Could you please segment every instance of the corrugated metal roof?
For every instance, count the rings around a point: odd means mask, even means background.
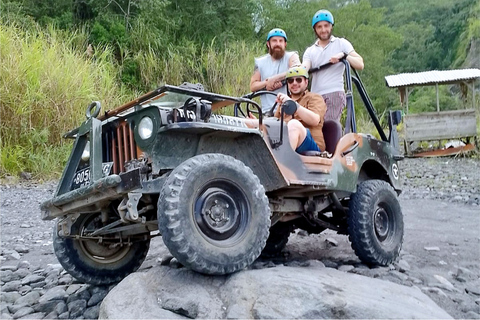
[[[390,75],[385,77],[386,83],[389,88],[399,87],[413,85],[433,85],[437,83],[453,82],[458,81],[469,80],[473,79],[480,78],[480,69],[462,69],[460,70],[432,71],[413,73],[404,73],[396,75]]]

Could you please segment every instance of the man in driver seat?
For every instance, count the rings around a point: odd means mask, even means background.
[[[284,120],[287,124],[290,145],[298,153],[303,153],[307,151],[325,151],[325,143],[322,130],[327,107],[321,95],[307,91],[309,76],[307,70],[303,67],[293,67],[287,70],[286,77],[289,95],[282,93],[278,93],[276,100],[279,106],[289,100],[294,100],[297,104],[297,109],[293,115],[284,114]],[[258,127],[258,122],[252,114],[250,114],[250,119],[245,123],[250,127]],[[275,117],[280,118],[282,108],[278,107],[275,113]]]
[[[307,70],[302,67],[292,67],[287,72],[286,77],[289,95],[282,93],[277,94],[277,102],[279,106],[289,100],[294,100],[297,104],[297,111],[292,115],[284,114],[284,119],[287,123],[290,145],[294,148],[297,153],[303,153],[307,151],[325,151],[325,143],[322,130],[327,107],[321,95],[307,91],[309,76]],[[280,118],[282,109],[278,107],[274,117]]]

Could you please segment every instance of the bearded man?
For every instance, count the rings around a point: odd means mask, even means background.
[[[298,53],[293,51],[286,51],[287,43],[287,36],[284,30],[276,28],[268,32],[266,45],[269,53],[255,59],[255,63],[254,72],[251,78],[250,89],[253,92],[264,89],[277,93],[287,93],[287,88],[281,83],[285,78],[287,70],[291,67],[300,65]],[[276,101],[276,96],[263,94],[261,97],[262,112],[264,113],[270,110]]]

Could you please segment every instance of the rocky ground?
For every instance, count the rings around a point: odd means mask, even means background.
[[[361,263],[350,248],[347,238],[328,231],[320,235],[308,235],[301,231],[292,235],[283,256],[275,259],[258,260],[251,268],[264,268],[282,265],[301,265],[313,260],[321,261],[326,267],[377,278],[409,286],[417,286],[433,300],[455,318],[480,318],[480,160],[465,158],[431,158],[427,159],[408,159],[401,162],[404,190],[400,198],[405,218],[405,239],[399,262],[389,267],[371,269]],[[0,319],[42,319],[97,319],[100,303],[111,288],[91,286],[76,282],[58,263],[53,252],[52,239],[53,222],[40,220],[39,204],[52,196],[56,186],[54,182],[39,184],[27,181],[18,184],[6,182],[0,185],[1,247],[0,258]],[[146,270],[157,264],[169,262],[172,267],[180,267],[175,261],[170,259],[160,237],[153,239],[151,249],[140,270]]]

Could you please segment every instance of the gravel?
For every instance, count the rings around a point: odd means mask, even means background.
[[[40,183],[29,181],[15,183],[7,181],[0,185],[1,196],[0,201],[1,232],[0,253],[0,319],[94,319],[98,318],[99,306],[111,287],[101,287],[88,285],[78,282],[65,272],[53,253],[52,232],[54,221],[44,221],[40,219],[39,204],[52,197],[56,187],[56,182]],[[480,318],[479,272],[474,268],[462,267],[452,268],[450,281],[439,275],[433,275],[427,280],[410,271],[417,268],[410,263],[419,263],[407,252],[403,252],[400,261],[389,268],[368,268],[353,257],[346,238],[338,238],[336,234],[309,235],[299,230],[294,241],[311,241],[312,236],[320,237],[323,245],[337,256],[319,259],[318,263],[347,272],[352,272],[401,284],[418,286],[423,292],[440,301],[454,301],[456,310],[449,312],[457,318]],[[466,205],[471,208],[480,207],[480,160],[468,158],[429,158],[427,159],[406,159],[400,163],[403,188],[400,200],[429,199]],[[176,259],[172,259],[164,247],[161,249],[155,249],[149,254],[140,271],[158,264],[168,264],[174,267]],[[303,263],[294,254],[284,262],[258,260],[251,268],[262,268],[273,267],[278,263],[294,265]],[[437,244],[427,244],[420,247],[425,253],[434,254],[441,250]],[[160,237],[152,240],[152,247],[162,246]],[[442,266],[447,263],[438,257],[438,265]],[[347,248],[349,256],[345,256],[341,248]],[[300,245],[297,256],[305,253]]]
[[[480,206],[480,160],[460,157],[458,158],[409,158],[401,161],[399,166],[403,177],[403,191],[400,197],[402,199],[429,199],[460,203],[476,206]]]

